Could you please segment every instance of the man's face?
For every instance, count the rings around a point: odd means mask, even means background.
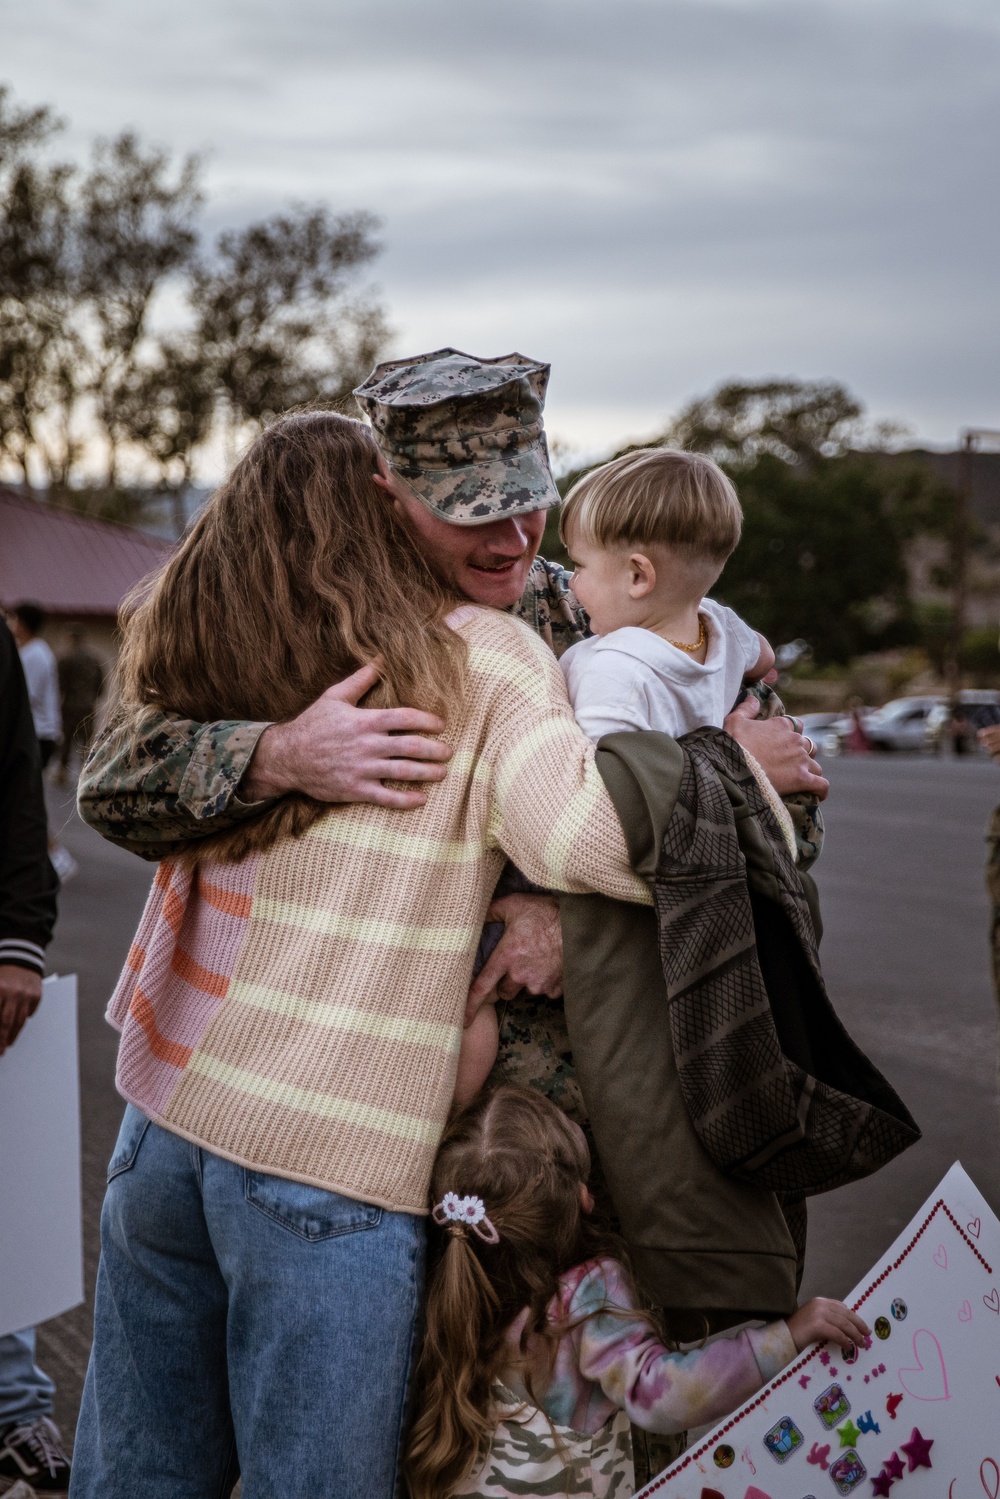
[[[441,519],[417,499],[397,475],[386,472],[375,477],[392,496],[394,504],[414,538],[439,575],[458,592],[477,604],[504,609],[515,604],[521,597],[544,531],[546,510],[540,510],[474,526],[458,526]]]

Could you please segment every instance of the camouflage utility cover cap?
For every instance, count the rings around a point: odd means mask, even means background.
[[[542,411],[550,367],[516,353],[487,361],[448,348],[414,358],[380,364],[354,394],[370,421],[386,461],[427,507],[445,520],[458,525],[474,525],[556,505],[561,501],[551,473],[542,422]]]

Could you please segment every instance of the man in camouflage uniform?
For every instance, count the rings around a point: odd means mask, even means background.
[[[446,348],[429,355],[379,365],[355,393],[373,428],[385,465],[374,477],[439,575],[473,603],[511,610],[537,631],[557,655],[590,632],[586,617],[572,593],[566,570],[537,556],[547,510],[560,501],[548,464],[541,414],[550,367],[517,354],[484,361]],[[434,737],[444,725],[416,709],[361,710],[356,703],[377,678],[366,666],[287,724],[228,722],[198,724],[151,709],[140,718],[113,719],[90,757],[80,782],[80,814],[106,838],[146,858],[155,859],[256,815],[274,798],[297,790],[328,802],[367,801],[404,808],[422,803],[421,783],[442,778],[450,752]],[[505,925],[476,982],[481,992],[495,993],[501,1004],[500,1052],[495,1075],[536,1087],[584,1123],[582,1099],[575,1081],[562,1006],[562,952],[557,899],[525,886],[514,873],[499,889],[487,918]],[[781,792],[825,791],[826,785],[787,719],[754,722],[756,705],[731,717],[726,726],[752,751]],[[417,782],[408,792],[386,782]]]
[[[568,571],[537,556],[547,510],[560,501],[549,467],[541,417],[550,366],[515,354],[485,361],[448,349],[379,365],[355,393],[385,458],[385,472],[374,475],[439,573],[462,594],[479,604],[509,609],[539,633],[557,655],[590,632],[586,617],[571,591]],[[237,722],[194,723],[151,709],[140,718],[113,719],[87,762],[80,784],[80,815],[108,839],[149,860],[257,815],[274,797],[298,790],[325,801],[370,801],[406,808],[424,800],[418,784],[442,777],[449,751],[435,738],[441,722],[414,709],[370,710],[353,706],[376,679],[372,668],[363,668],[287,725]],[[573,1115],[582,1116],[561,1006],[548,1002],[561,996],[561,941],[556,899],[529,891],[516,880],[505,882],[488,916],[505,927],[481,974],[477,992],[493,992],[503,1001],[500,1068],[513,1079],[539,1087]],[[782,791],[826,788],[786,719],[756,723],[735,714],[729,726],[766,766]],[[385,780],[417,782],[409,792],[382,786]]]

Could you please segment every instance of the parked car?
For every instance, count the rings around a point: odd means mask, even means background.
[[[940,722],[940,711],[943,707],[947,714],[947,700],[940,696],[914,696],[894,699],[865,718],[864,727],[873,749],[882,750],[923,750],[929,747],[934,729]]]
[[[993,689],[963,689],[958,694],[954,709],[946,703],[931,716],[928,725],[928,735],[933,748],[939,752],[949,743],[956,754],[985,752],[978,742],[978,731],[982,728],[1000,723],[1000,691]]]
[[[803,732],[814,740],[819,755],[834,756],[842,752],[842,738],[850,726],[850,719],[839,712],[809,713],[802,716]]]

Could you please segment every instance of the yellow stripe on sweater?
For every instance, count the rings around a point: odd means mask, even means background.
[[[408,950],[445,953],[449,952],[464,953],[475,947],[481,931],[479,926],[439,926],[401,923],[381,918],[349,917],[322,907],[275,900],[255,895],[250,918],[369,944]]]
[[[546,843],[545,856],[546,866],[551,870],[554,884],[559,888],[565,888],[567,862],[577,843],[600,798],[604,795],[604,785],[595,767],[592,774],[572,797],[561,813]]]
[[[326,1028],[438,1049],[450,1054],[458,1052],[461,1032],[460,1026],[403,1017],[389,1016],[349,1006],[310,1001],[277,989],[238,980],[231,985],[228,998],[230,1002],[239,1002],[274,1015],[290,1018]]]
[[[364,852],[388,854],[396,858],[434,864],[459,864],[472,863],[482,858],[483,844],[469,841],[445,841],[388,830],[370,823],[366,824],[349,815],[345,817],[325,817],[313,825],[304,836],[308,840],[330,843]]]
[[[562,716],[550,715],[531,729],[521,734],[511,748],[505,748],[500,759],[494,785],[494,793],[500,804],[504,801],[521,771],[535,760],[539,750],[557,739],[568,739],[570,752],[580,754],[581,760],[586,749],[575,726]]]
[[[186,1069],[232,1089],[265,1102],[391,1136],[436,1148],[440,1140],[441,1126],[415,1116],[380,1108],[274,1080],[224,1062],[203,1052],[195,1052]]]
[[[529,702],[541,707],[552,707],[552,682],[541,661],[536,665],[528,663],[514,654],[486,647],[471,645],[468,651],[468,664],[471,671],[482,676],[492,685],[502,683],[505,690],[517,688]],[[541,650],[546,650],[537,640],[532,642]]]

